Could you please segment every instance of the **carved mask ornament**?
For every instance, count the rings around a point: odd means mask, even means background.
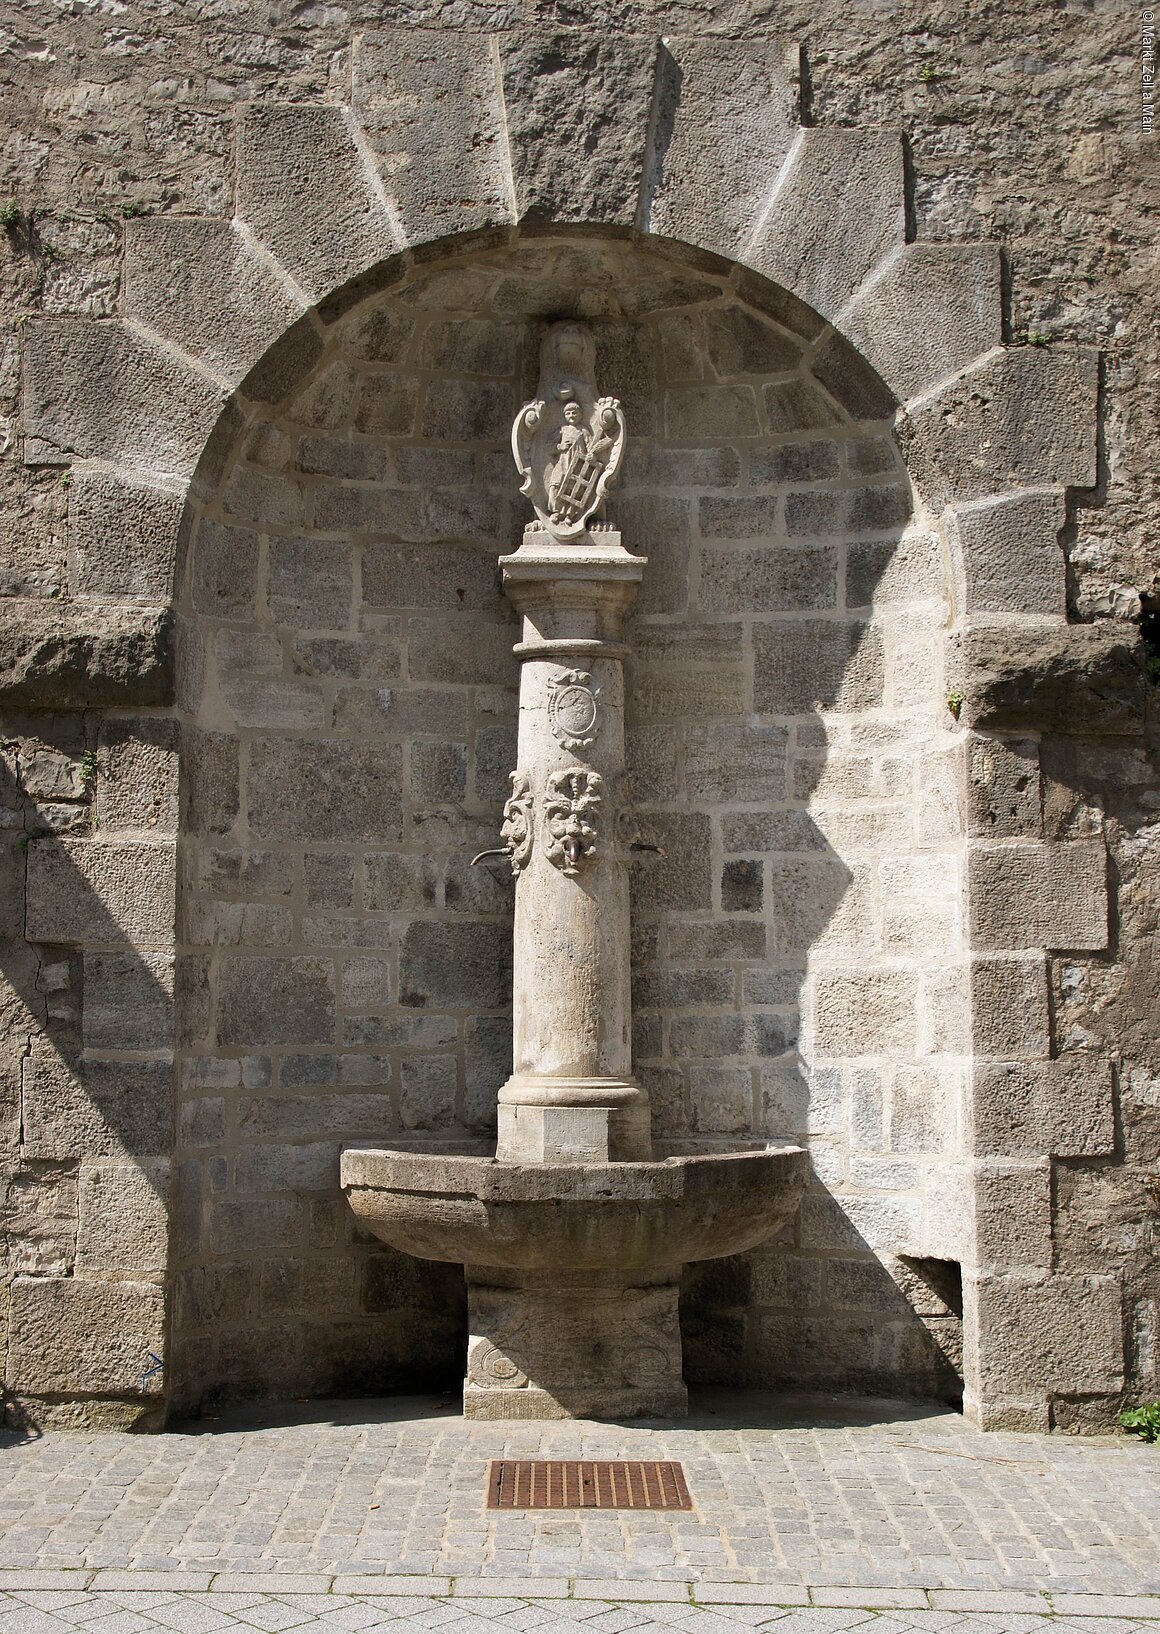
[[[512,430],[512,451],[522,478],[521,492],[533,501],[539,525],[561,542],[574,541],[586,531],[590,519],[598,513],[623,457],[626,431],[623,414],[618,399],[598,396],[595,384],[595,344],[590,330],[575,321],[552,325],[541,346],[541,370],[537,396],[518,412]]]

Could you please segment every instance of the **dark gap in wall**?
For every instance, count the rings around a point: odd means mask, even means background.
[[[1145,655],[1145,667],[1149,680],[1155,685],[1160,685],[1160,595],[1141,595],[1140,602],[1141,609],[1139,623]]]

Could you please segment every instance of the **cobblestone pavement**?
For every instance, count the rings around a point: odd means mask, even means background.
[[[324,1402],[239,1410],[160,1436],[58,1432],[35,1438],[0,1435],[0,1634],[51,1634],[67,1626],[130,1634],[160,1626],[189,1634],[237,1628],[446,1628],[453,1631],[584,1627],[596,1634],[665,1627],[700,1631],[772,1624],[780,1629],[994,1629],[1001,1633],[1081,1627],[1089,1634],[1157,1626],[1160,1618],[1160,1452],[1131,1439],[1079,1439],[976,1433],[950,1412],[898,1403],[703,1394],[695,1417],[678,1425],[466,1424],[450,1405],[411,1400]],[[693,1512],[490,1512],[483,1508],[488,1461],[497,1456],[680,1458],[695,1504]]]

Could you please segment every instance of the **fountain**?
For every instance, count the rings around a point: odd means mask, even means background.
[[[765,1240],[791,1217],[807,1179],[807,1155],[791,1146],[693,1152],[654,1161],[647,1094],[632,1076],[628,870],[638,849],[624,772],[623,621],[647,565],[598,514],[623,457],[626,429],[619,401],[596,395],[593,337],[582,324],[552,325],[544,339],[538,396],[519,411],[511,434],[515,460],[536,513],[514,554],[501,558],[505,591],[523,618],[518,752],[498,850],[515,873],[513,1075],[498,1091],[498,1148],[493,1158],[351,1146],[342,1153],[342,1184],[361,1223],[384,1242],[415,1256],[465,1265],[470,1331],[464,1392],[464,1416],[486,1419],[675,1416],[687,1413],[678,1316],[679,1279],[684,1263],[742,1252]]]

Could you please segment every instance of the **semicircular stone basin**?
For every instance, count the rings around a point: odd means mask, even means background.
[[[744,1252],[767,1239],[792,1216],[806,1181],[809,1162],[802,1148],[674,1157],[658,1162],[530,1165],[486,1158],[426,1154],[349,1146],[342,1156],[342,1183],[356,1216],[381,1240],[416,1257],[466,1264],[528,1269],[649,1270]]]
[[[470,1330],[464,1396],[464,1416],[493,1419],[598,1416],[605,1417],[680,1416],[687,1412],[678,1312],[680,1272],[684,1263],[741,1253],[768,1239],[792,1218],[808,1178],[808,1154],[796,1147],[672,1157],[662,1161],[567,1164],[538,1164],[350,1146],[342,1155],[342,1184],[362,1225],[382,1241],[415,1257],[465,1264],[468,1285]]]

